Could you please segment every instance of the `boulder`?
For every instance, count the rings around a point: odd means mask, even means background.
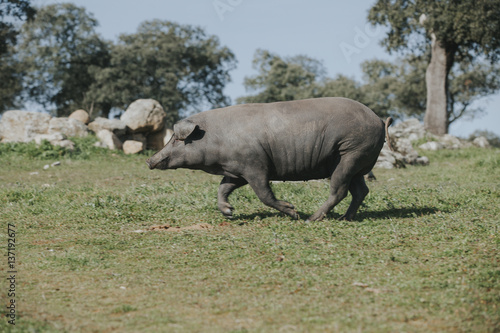
[[[424,156],[419,156],[416,160],[414,164],[419,165],[425,166],[429,165],[430,162],[428,157]]]
[[[416,161],[419,156],[418,152],[414,149],[410,139],[406,138],[399,138],[396,142],[395,140],[394,149],[402,156],[400,156],[404,163],[409,164],[416,164]]]
[[[462,141],[456,137],[449,134],[446,134],[438,138],[439,142],[443,144],[445,149],[459,149],[463,147]]]
[[[408,139],[412,142],[418,140],[427,136],[428,134],[425,130],[424,126],[418,119],[412,118],[398,123],[393,126],[389,127],[389,134],[393,139],[404,138]]]
[[[478,136],[480,137],[475,138],[472,143],[475,146],[482,148],[489,148],[490,146],[490,144],[488,140],[483,136]]]
[[[53,143],[51,143],[55,146],[60,146],[69,150],[74,150],[74,142],[73,142],[70,140],[62,140],[60,141],[56,141]]]
[[[104,145],[109,149],[114,150],[118,149],[122,149],[122,143],[118,138],[112,131],[106,129],[102,129],[104,130],[101,130],[96,134],[99,139],[102,143]]]
[[[74,119],[78,120],[87,125],[90,121],[90,117],[88,113],[84,110],[80,109],[75,111],[69,116],[70,119]]]
[[[99,117],[92,122],[88,125],[88,128],[97,134],[101,130],[105,129],[113,132],[116,136],[121,137],[125,136],[126,130],[126,126],[124,122],[118,119],[110,119]]]
[[[88,134],[88,129],[86,125],[82,122],[73,118],[61,117],[57,118],[55,117],[50,120],[49,125],[48,133],[51,134],[57,133],[61,133],[69,137],[86,137]]]
[[[430,141],[420,145],[419,148],[423,150],[427,150],[436,151],[444,148],[446,146],[440,142],[434,141]]]
[[[36,144],[41,144],[43,140],[49,141],[49,142],[54,145],[56,141],[57,142],[65,140],[67,138],[64,134],[57,132],[50,134],[39,134],[34,137],[34,140]]]
[[[34,140],[36,144],[41,144],[43,140],[47,140],[51,144],[55,146],[59,146],[70,150],[74,150],[74,144],[71,140],[67,140],[66,134],[65,136],[64,134],[57,132],[50,134],[40,134],[36,136],[35,136]]]
[[[385,145],[383,149],[381,151],[376,163],[374,167],[377,168],[391,169],[394,168],[404,168],[405,166],[404,159],[403,155],[397,152],[392,151]]]
[[[144,148],[144,143],[139,141],[129,140],[128,140],[123,143],[123,150],[125,154],[135,154],[141,152]]]
[[[100,141],[98,141],[93,144],[94,147],[103,148],[107,149],[107,145]]]
[[[49,127],[49,123],[52,117],[48,114],[36,112],[31,112],[14,110],[12,111],[6,111],[3,115],[0,121],[0,137],[3,142],[28,142],[32,141],[36,135],[48,133]]]
[[[162,149],[170,139],[173,134],[173,130],[169,129],[165,127],[165,128],[158,132],[154,133],[151,134],[147,136],[147,148],[152,149],[157,151]]]
[[[152,99],[139,99],[130,104],[130,105],[125,112],[120,118],[133,133],[148,133],[160,131],[164,126],[164,122],[166,114],[159,102]]]

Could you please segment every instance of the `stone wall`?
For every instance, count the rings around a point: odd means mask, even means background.
[[[147,148],[160,150],[173,133],[165,124],[166,114],[162,106],[154,99],[139,99],[130,105],[120,119],[110,119],[99,117],[90,122],[90,118],[87,112],[83,110],[77,110],[68,117],[53,117],[44,113],[21,111],[6,111],[0,121],[0,136],[1,142],[29,142],[33,141],[39,144],[45,139],[52,144],[62,146],[70,149],[74,149],[74,143],[67,138],[74,137],[84,137],[93,131],[99,140],[95,145],[103,148],[123,150],[127,154],[137,153]]]
[[[385,168],[387,169],[405,167],[407,165],[429,165],[429,159],[425,156],[420,156],[417,151],[413,148],[414,144],[419,143],[418,148],[422,150],[455,149],[465,148],[475,146],[488,149],[489,145],[487,138],[479,137],[470,142],[453,136],[448,134],[441,136],[434,135],[426,131],[422,123],[417,119],[408,119],[389,128],[389,134],[392,145],[395,151],[391,151],[387,145],[385,144],[376,163],[375,168]]]

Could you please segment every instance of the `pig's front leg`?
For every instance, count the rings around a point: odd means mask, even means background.
[[[225,176],[222,180],[219,187],[218,192],[218,207],[224,216],[228,218],[232,218],[232,212],[234,208],[231,205],[228,201],[229,195],[236,189],[247,184],[246,180],[242,178],[234,178]]]

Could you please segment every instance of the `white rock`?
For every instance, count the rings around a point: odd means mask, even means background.
[[[398,167],[404,167],[404,160],[403,162],[404,156],[398,152],[394,152],[390,150],[384,146],[384,147],[380,153],[374,168],[379,168],[390,169]]]
[[[389,127],[389,133],[391,137],[400,138],[407,138],[412,142],[422,138],[426,136],[426,132],[423,124],[417,119],[413,118],[398,123],[393,126]]]
[[[416,159],[416,163],[414,163],[418,165],[422,165],[424,166],[429,165],[430,161],[429,161],[428,157],[424,156],[421,156]]]
[[[57,161],[51,164],[52,167],[60,166],[61,164],[61,162],[59,161]]]
[[[130,129],[134,133],[145,133],[156,132],[160,130],[164,127],[164,122],[166,115],[165,111],[158,101],[151,99],[139,99],[130,104],[125,113],[120,118]]]
[[[122,121],[118,119],[110,119],[99,117],[92,122],[87,126],[90,130],[97,134],[99,131],[104,129],[112,131],[116,136],[120,137],[124,136],[126,132],[126,124]]]
[[[46,170],[50,168],[50,166],[51,165],[47,164],[45,165],[44,165],[43,169]]]
[[[374,168],[392,169],[395,168],[395,163],[390,162],[392,161],[391,160],[383,159],[382,160],[378,160],[375,165]],[[395,162],[395,160],[393,161]]]
[[[94,143],[93,146],[95,147],[102,148],[106,148],[107,150],[107,146],[103,143],[100,141],[98,141]]]
[[[79,109],[70,114],[69,118],[78,120],[85,124],[88,124],[90,120],[90,116],[89,115],[85,110]]]
[[[74,150],[74,142],[73,142],[70,140],[63,140],[61,141],[56,141],[52,143],[55,146],[59,146],[65,148],[69,150]]]
[[[131,140],[128,140],[123,143],[123,150],[125,154],[135,154],[140,152],[144,149],[144,145],[143,142]]]
[[[109,130],[103,129],[104,130],[100,130],[97,134],[97,136],[102,143],[109,149],[114,150],[118,149],[122,149],[122,143],[114,133]]]
[[[442,143],[434,141],[430,141],[420,145],[419,148],[423,150],[427,150],[436,151],[444,148],[444,146]]]
[[[490,147],[490,143],[489,142],[485,137],[481,136],[480,136],[476,138],[475,138],[472,143],[475,146],[482,148],[488,148]]]
[[[88,129],[86,125],[82,122],[78,120],[71,118],[62,117],[58,118],[55,117],[50,120],[48,133],[51,134],[57,133],[61,133],[69,137],[86,137],[88,134]]]
[[[29,142],[33,140],[36,135],[45,134],[48,132],[51,116],[48,114],[36,112],[32,112],[13,110],[15,111],[6,111],[2,116],[0,120],[0,138],[2,138],[2,142]]]
[[[54,132],[56,133],[48,134],[39,134],[34,137],[34,140],[36,144],[41,144],[43,140],[49,141],[52,144],[54,144],[54,142],[61,141],[66,139],[66,136],[63,134],[59,132]]]
[[[401,154],[401,159],[404,159],[406,163],[413,164],[412,162],[418,157],[418,152],[414,149],[412,144],[410,140],[405,138],[399,138],[395,143],[395,150]]]
[[[462,142],[456,137],[449,134],[445,134],[439,138],[439,141],[443,144],[445,148],[450,149],[457,149],[462,148]]]

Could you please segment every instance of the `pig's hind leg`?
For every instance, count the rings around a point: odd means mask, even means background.
[[[361,204],[366,196],[370,192],[365,182],[363,174],[359,174],[352,179],[349,188],[349,190],[352,195],[352,200],[350,205],[347,211],[344,215],[339,218],[339,220],[345,220],[349,221],[353,220]]]
[[[359,156],[353,155],[344,155],[335,168],[331,176],[330,183],[330,195],[326,202],[312,215],[307,220],[307,222],[312,221],[318,221],[323,219],[327,214],[330,211],[342,200],[346,197],[351,184],[351,180],[356,177],[358,173],[362,170]],[[354,204],[352,204],[348,210],[348,215],[343,217],[348,219],[353,217],[365,195],[363,185],[357,178],[354,184],[360,188],[359,196],[355,188],[354,199]]]
[[[228,200],[229,195],[235,190],[240,187],[245,185],[249,182],[242,178],[234,178],[225,176],[222,180],[219,187],[218,192],[218,207],[224,216],[228,218],[232,218],[232,212],[234,209],[231,205]]]

